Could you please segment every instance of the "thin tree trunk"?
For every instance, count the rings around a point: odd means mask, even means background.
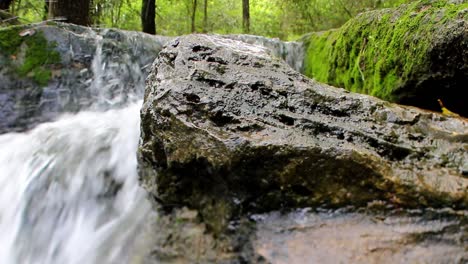
[[[250,11],[249,0],[243,0],[243,25],[243,33],[247,34],[250,33]]]
[[[49,10],[50,18],[59,18],[64,17],[66,22],[81,25],[87,26],[91,25],[90,12],[90,8],[91,0],[50,0]]]
[[[194,33],[196,32],[195,21],[196,23],[196,14],[197,4],[197,0],[193,0],[192,10],[191,27],[191,32]]]
[[[49,12],[50,0],[45,0],[44,3],[44,7],[43,20],[46,20],[49,14]]]
[[[142,11],[141,16],[143,32],[151,34],[156,34],[156,24],[155,20],[156,16],[156,0],[143,0],[142,3]]]
[[[19,0],[15,2],[13,0],[13,3],[10,8],[11,9],[11,13],[14,15],[17,15],[17,11],[19,8],[21,4],[21,0]]]
[[[204,13],[203,28],[203,32],[206,33],[208,32],[208,0],[204,0]]]

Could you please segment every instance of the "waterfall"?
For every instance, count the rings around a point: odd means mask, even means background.
[[[92,102],[75,114],[62,114],[56,121],[40,124],[28,132],[4,134],[0,136],[0,263],[5,264],[39,263],[50,264],[97,263],[135,263],[144,255],[141,236],[145,224],[152,213],[144,191],[138,186],[137,163],[136,155],[139,137],[139,112],[145,77],[138,63],[132,63],[128,54],[120,54],[118,62],[111,48],[106,49],[106,39],[95,33],[96,48],[91,68],[93,79],[88,82]]]
[[[0,263],[127,263],[126,259],[131,258],[132,247],[150,208],[144,197],[144,193],[138,186],[136,155],[139,135],[139,113],[140,103],[134,103],[123,109],[104,112],[82,112],[76,115],[65,116],[56,122],[43,124],[28,133],[14,134],[7,134],[0,136],[0,225]]]
[[[96,48],[91,67],[93,73],[93,77],[90,84],[90,90],[92,98],[92,109],[109,109],[142,98],[144,87],[145,74],[143,74],[141,63],[137,61],[138,54],[130,56],[130,53],[137,53],[137,50],[129,50],[125,53],[114,54],[113,47],[114,43],[109,44],[110,40],[102,37],[110,34],[108,29],[104,29],[99,33],[92,31],[88,33],[95,41]],[[126,33],[127,40],[130,44],[136,40],[140,40],[136,36],[132,36],[130,33]],[[157,39],[158,44],[162,46],[163,40]]]

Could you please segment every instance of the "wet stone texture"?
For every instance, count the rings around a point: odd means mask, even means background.
[[[468,259],[468,254],[466,250],[467,236],[467,217],[466,212],[457,212],[450,210],[392,210],[388,212],[369,213],[364,210],[357,212],[347,212],[347,210],[323,210],[311,211],[307,209],[302,209],[288,214],[272,213],[265,215],[257,215],[258,223],[257,238],[254,243],[255,251],[270,263],[398,263],[466,263]]]
[[[388,103],[369,96],[354,94],[307,79],[278,59],[270,57],[261,47],[213,36],[191,35],[176,39],[168,44],[155,62],[147,81],[144,103],[141,112],[141,138],[139,156],[141,183],[161,205],[166,212],[185,206],[197,212],[196,220],[202,222],[208,233],[218,238],[235,229],[239,220],[248,214],[310,206],[337,207],[348,205],[362,206],[373,200],[380,200],[399,207],[415,208],[424,207],[450,207],[465,210],[468,202],[467,187],[467,159],[468,122],[464,119],[447,117],[435,113]]]

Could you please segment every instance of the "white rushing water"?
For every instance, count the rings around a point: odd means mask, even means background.
[[[0,264],[24,263],[129,263],[133,253],[132,247],[135,243],[138,232],[151,209],[138,185],[136,153],[139,136],[139,111],[141,103],[136,103],[122,109],[103,112],[82,112],[75,115],[64,116],[56,122],[43,124],[28,133],[21,133],[0,135]]]
[[[144,75],[137,63],[133,63],[128,54],[121,55],[118,63],[111,49],[104,49],[104,38],[95,32],[88,32],[88,36],[96,40],[96,48],[92,64],[93,79],[88,82],[92,92],[92,104],[88,109],[76,114],[66,114],[54,122],[41,124],[29,132],[0,135],[0,264],[47,264],[138,263],[143,254],[141,234],[151,212],[149,203],[145,198],[145,193],[138,184],[136,151],[138,146],[140,121],[139,112],[144,84]],[[131,76],[133,85],[129,87],[128,80]]]

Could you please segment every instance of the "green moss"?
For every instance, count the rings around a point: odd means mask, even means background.
[[[46,86],[48,83],[52,75],[50,69],[45,69],[41,67],[37,68],[36,68],[32,71],[33,75],[32,77],[35,82],[41,86]]]
[[[304,74],[316,80],[357,92],[373,95],[389,101],[398,101],[394,94],[406,82],[416,75],[427,71],[429,56],[428,51],[438,34],[437,30],[446,28],[447,24],[457,19],[468,19],[468,3],[460,4],[451,4],[446,0],[433,1],[428,0],[414,2],[395,9],[388,9],[365,13],[348,22],[338,30],[321,33],[312,34],[306,42],[307,50],[305,60]]]
[[[336,35],[331,31],[320,33],[312,34],[308,40],[306,40],[306,44],[308,47],[306,58],[305,72],[310,76],[322,81],[327,82],[329,79],[330,66],[331,66],[328,62],[328,57],[329,59],[331,49],[328,47],[331,47],[333,42],[332,38]]]
[[[49,43],[40,31],[36,31],[32,36],[20,36],[21,31],[28,28],[22,27],[10,27],[0,31],[0,53],[11,60],[14,58],[19,60],[18,56],[22,53],[24,53],[24,58],[21,58],[21,62],[18,66],[10,61],[10,65],[20,77],[30,77],[37,83],[42,86],[46,86],[51,77],[51,73],[50,66],[60,62],[60,54],[54,50],[55,46],[55,43]]]
[[[13,55],[17,50],[23,41],[19,34],[22,28],[20,27],[10,27],[8,28],[0,29],[0,53],[4,55],[9,56]]]

